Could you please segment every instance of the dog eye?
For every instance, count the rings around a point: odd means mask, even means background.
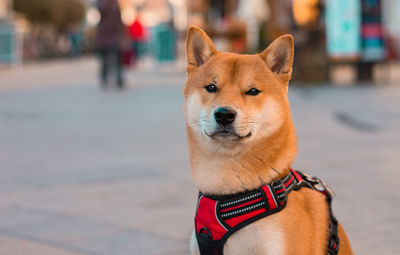
[[[217,86],[214,84],[210,84],[206,86],[205,85],[205,90],[206,88],[207,92],[212,93],[216,93],[218,90]]]
[[[252,88],[246,92],[246,95],[256,96],[257,95],[261,92],[260,90],[253,88]]]

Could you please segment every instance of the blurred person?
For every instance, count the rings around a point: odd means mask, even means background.
[[[131,25],[129,27],[129,35],[132,43],[133,57],[133,62],[139,58],[143,47],[143,43],[146,41],[145,29],[140,20],[140,16],[138,14],[135,19]]]
[[[123,88],[124,82],[121,65],[121,46],[124,36],[125,29],[121,17],[121,13],[119,4],[117,0],[97,0],[97,7],[101,15],[101,18],[97,28],[95,43],[101,59],[101,84],[103,88],[107,88],[109,75],[113,66],[115,71],[117,80],[117,84],[119,88]]]
[[[83,35],[83,33],[81,27],[75,27],[70,31],[69,36],[70,43],[69,56],[73,58],[78,57],[80,57],[82,53]]]

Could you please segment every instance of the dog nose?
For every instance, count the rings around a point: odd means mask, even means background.
[[[214,116],[217,123],[222,125],[225,126],[233,123],[236,117],[236,112],[232,109],[229,107],[220,107],[215,111]]]

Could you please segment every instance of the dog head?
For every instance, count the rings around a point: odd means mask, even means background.
[[[198,27],[192,26],[188,29],[186,46],[187,58],[187,78],[184,91],[185,99],[185,111],[189,135],[189,139],[194,138],[199,145],[205,145],[209,149],[216,151],[232,153],[242,146],[258,140],[272,136],[285,122],[290,115],[287,97],[288,84],[291,77],[293,56],[293,38],[289,35],[285,35],[278,38],[260,54],[252,55],[246,55],[218,52],[209,37]]]

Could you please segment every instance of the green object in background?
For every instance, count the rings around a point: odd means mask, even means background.
[[[172,29],[169,27],[165,25],[159,25],[153,28],[153,42],[154,52],[156,60],[161,62],[166,61],[171,61],[175,59],[175,35]]]
[[[359,0],[327,0],[325,4],[326,15],[325,16],[326,25],[327,47],[328,55],[332,57],[339,58],[357,57],[360,55],[361,47],[361,39],[360,35],[361,21],[361,8]]]
[[[17,59],[16,48],[16,31],[14,25],[10,23],[4,22],[0,22],[0,64],[13,64],[15,63]]]

